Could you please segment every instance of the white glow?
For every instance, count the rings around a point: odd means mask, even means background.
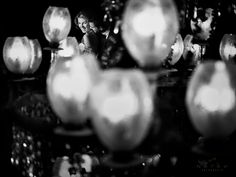
[[[53,13],[51,18],[49,18],[49,27],[54,30],[59,30],[61,31],[65,28],[66,24],[66,20],[61,16],[60,16],[54,12],[55,13]]]
[[[200,53],[201,49],[201,46],[197,44],[193,44],[192,47],[191,51],[195,53],[199,53],[200,55],[201,51]]]
[[[160,39],[165,31],[167,26],[163,12],[161,8],[159,7],[150,7],[152,8],[147,8],[140,12],[135,15],[132,22],[133,26],[133,27],[137,33],[144,37],[155,36],[155,40],[157,40],[158,41],[155,43],[160,43]],[[159,37],[157,36],[161,36]]]
[[[52,88],[55,92],[55,94],[60,95],[67,99],[70,99],[72,96],[72,85],[69,77],[64,74],[58,74],[55,78],[52,85],[53,88]]]
[[[21,38],[15,38],[15,39],[12,46],[8,49],[7,53],[7,57],[8,55],[13,61],[18,60],[22,61],[20,62],[25,62],[29,60],[30,58],[30,48],[27,47],[22,43]]]
[[[173,53],[177,53],[179,51],[179,47],[180,48],[178,43],[176,42],[170,47],[173,49]]]
[[[216,74],[223,74],[221,73],[226,71],[223,71],[227,68],[226,67],[224,63],[222,62],[216,62],[215,64],[215,68],[218,73]],[[226,72],[225,74],[227,74]]]
[[[69,170],[63,170],[66,169],[70,169],[72,166],[69,161],[68,157],[64,157],[61,159],[63,159],[60,165],[60,168],[58,176],[69,177],[71,176],[69,172]]]
[[[108,97],[103,103],[101,108],[103,113],[103,116],[106,117],[110,118],[109,120],[114,123],[117,123],[138,113],[138,100],[134,92],[131,88],[129,81],[127,79],[123,79],[122,82],[121,90],[117,93],[115,93],[111,96]]]
[[[90,172],[92,172],[92,168],[93,162],[90,156],[86,154],[83,154],[82,157],[83,160],[81,164],[81,167],[84,168],[87,173]]]
[[[113,34],[118,34],[119,30],[118,26],[117,28],[116,26],[113,31],[115,33]]]
[[[36,58],[35,55],[36,57],[35,49],[35,45],[33,44],[35,44],[33,40],[29,40],[29,42],[31,49],[31,57],[30,64],[30,68],[32,68]]]
[[[184,46],[182,38],[183,37],[179,34],[177,34],[176,39],[174,43],[171,47],[173,51],[173,56],[175,56],[179,55],[180,56],[176,59],[180,59],[178,58],[183,54]]]
[[[67,61],[65,63],[66,68],[70,68],[71,66],[71,60]]]
[[[201,106],[207,110],[213,112],[217,111],[224,112],[225,112],[233,108],[235,104],[235,95],[233,90],[231,86],[230,87],[230,82],[228,74],[225,69],[226,68],[224,64],[220,62],[215,65],[216,70],[209,84],[209,85],[202,86],[198,91],[196,96],[194,100],[195,104]]]
[[[230,84],[229,76],[226,70],[226,67],[224,63],[222,62],[217,62],[215,65],[215,73],[214,73],[212,78],[211,79],[210,85],[212,85],[214,87],[219,89],[220,90],[227,88],[227,89],[231,89]]]
[[[236,47],[232,45],[226,45],[224,51],[225,56],[235,56],[236,54]]]
[[[87,98],[90,88],[91,90],[92,85],[90,76],[87,68],[83,59],[78,57],[79,58],[75,57],[72,62],[71,65],[71,74],[70,72],[72,84],[74,96],[76,97],[76,100],[81,100],[79,101],[84,102]]]
[[[58,51],[58,55],[64,57],[69,57],[74,55],[75,54],[75,50],[74,50],[73,46],[69,45],[68,46],[65,44],[63,44],[59,47],[63,49]]]
[[[67,99],[74,99],[79,101],[80,102],[84,102],[87,98],[89,90],[91,87],[91,81],[86,66],[84,62],[81,58],[77,58],[70,61],[66,62],[65,66],[70,68],[70,69],[69,73],[66,73],[58,74],[55,78],[53,82],[53,90],[55,90],[55,93]]]
[[[70,57],[74,55],[79,48],[79,45],[75,37],[67,37],[67,38],[60,42],[59,48],[61,48],[63,49],[58,51],[58,55],[64,57]]]
[[[151,97],[144,97],[143,104],[144,108],[145,106],[145,110],[147,113],[151,113],[153,110],[153,104],[152,99],[149,98]],[[148,119],[149,117],[148,116],[144,116],[144,118]]]

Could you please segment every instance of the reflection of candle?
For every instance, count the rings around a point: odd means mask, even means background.
[[[108,119],[114,123],[117,123],[127,118],[134,116],[138,111],[138,100],[134,92],[135,91],[132,91],[130,83],[127,79],[123,79],[121,83],[121,89],[120,91],[116,93],[117,92],[114,93],[104,100],[102,107],[102,110],[104,117],[110,117],[110,119]]]
[[[228,111],[234,107],[235,103],[235,97],[234,92],[231,87],[229,78],[228,74],[225,69],[225,65],[221,64],[223,63],[218,63],[215,68],[216,68],[216,74],[213,75],[208,85],[202,86],[199,90],[194,100],[196,105],[200,105],[201,106],[205,109],[211,112],[218,111]]]

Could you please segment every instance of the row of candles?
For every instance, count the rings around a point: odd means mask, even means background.
[[[93,54],[82,55],[78,51],[78,43],[74,37],[68,36],[71,26],[71,17],[68,8],[49,6],[43,18],[43,30],[46,38],[50,43],[49,49],[52,53],[52,62],[47,75],[47,95],[54,112],[61,119],[64,124],[83,125],[89,118],[93,124],[94,129],[102,143],[112,151],[130,151],[139,145],[145,137],[154,119],[159,119],[158,115],[154,114],[157,105],[154,104],[155,92],[156,87],[151,84],[143,71],[137,68],[129,69],[120,69],[116,68],[104,70],[100,69],[97,59]],[[236,53],[236,49],[233,45],[236,37],[232,34],[227,34],[222,38],[220,49],[221,61],[213,61],[203,62],[197,65],[187,85],[186,104],[193,126],[205,137],[224,137],[233,133],[236,128],[235,110],[236,99],[235,86],[233,77],[236,69],[232,61]],[[174,53],[170,62],[173,66],[180,58],[186,49],[184,41],[179,33],[178,13],[173,0],[129,0],[124,11],[121,27],[122,38],[127,49],[132,56],[142,68],[155,68],[157,73],[161,70],[160,66],[165,62],[170,52]],[[8,37],[5,42],[3,50],[3,58],[7,68],[13,73],[22,74],[28,73],[32,74],[38,69],[43,58],[41,47],[37,39],[29,39],[25,36],[18,37]],[[53,44],[59,44],[56,49]]]

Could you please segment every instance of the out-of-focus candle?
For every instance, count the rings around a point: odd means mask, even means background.
[[[178,16],[175,4],[172,0],[129,0],[125,8],[123,16],[122,28],[122,37],[127,48],[130,53],[137,61],[142,67],[156,67],[160,66],[167,57],[171,49],[171,45],[174,43],[176,35],[179,29],[179,23]]]
[[[229,61],[235,63],[236,61],[236,35],[234,34],[224,34],[224,36],[222,37],[219,49],[220,57],[221,55],[222,60],[227,61]]]
[[[186,97],[186,103],[190,118],[196,130],[200,132],[203,136],[210,137],[224,137],[230,135],[236,128],[236,121],[235,117],[236,111],[235,107],[236,103],[235,81],[234,81],[236,66],[225,63],[221,61],[209,61],[198,65],[192,76],[187,88]]]
[[[221,64],[223,63],[218,63],[216,66],[216,74],[212,76],[212,77],[208,85],[200,87],[198,92],[194,100],[195,104],[202,106],[203,109],[205,109],[210,112],[210,111],[214,112],[215,111],[226,111],[231,110],[235,103],[235,97],[234,92],[230,86],[230,82],[228,74],[225,70],[225,65]]]
[[[62,58],[58,58],[55,63],[52,64],[48,74],[47,81],[47,92],[49,100],[53,110],[56,114],[62,121],[64,124],[68,124],[76,126],[84,124],[88,118],[87,100],[88,100],[89,93],[93,86],[94,82],[96,82],[100,72],[99,66],[95,58],[92,54],[88,55],[80,55],[78,54],[72,57]]]
[[[101,109],[103,113],[104,117],[110,117],[110,119],[109,120],[115,123],[117,123],[125,119],[127,119],[137,114],[138,110],[138,100],[132,89],[128,80],[125,79],[121,81],[121,88],[120,92],[115,93],[111,95],[105,99]]]
[[[152,92],[146,77],[140,70],[133,70],[111,69],[112,70],[107,70],[102,74],[99,82],[95,84],[91,91],[89,98],[89,107],[91,110],[92,123],[93,123],[95,130],[102,143],[106,146],[112,151],[127,151],[131,150],[140,144],[146,135],[149,129],[153,116],[153,107]]]

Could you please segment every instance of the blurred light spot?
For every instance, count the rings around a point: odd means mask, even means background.
[[[130,85],[129,81],[127,79],[123,79],[121,89],[119,93],[114,94],[106,99],[103,104],[102,106],[102,110],[103,114],[105,117],[109,117],[111,122],[116,123],[117,123],[121,121],[126,118],[128,118],[136,114],[138,110],[138,101],[136,96],[133,92]]]
[[[209,85],[202,86],[197,93],[197,94],[194,101],[195,103],[196,104],[201,106],[207,110],[213,112],[217,111],[224,112],[225,112],[233,108],[235,104],[235,96],[234,91],[230,85],[230,82],[228,74],[226,71],[225,66],[222,62],[218,62],[215,66],[215,72],[212,76],[212,78],[209,84]]]

